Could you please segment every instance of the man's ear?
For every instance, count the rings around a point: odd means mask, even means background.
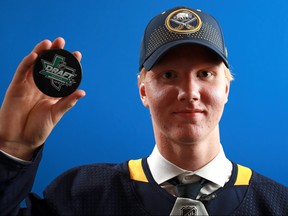
[[[225,90],[226,96],[226,100],[225,105],[228,101],[230,89],[230,85],[231,81],[229,81],[226,77],[226,86]]]
[[[138,84],[139,90],[140,100],[141,98],[142,103],[145,107],[149,108],[149,105],[147,99],[145,86],[146,85],[142,82]]]

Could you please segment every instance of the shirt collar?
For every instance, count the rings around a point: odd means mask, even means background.
[[[180,168],[164,158],[160,153],[156,145],[147,160],[151,173],[155,181],[159,184],[161,184],[174,177],[187,172],[187,175],[195,174],[208,180],[222,187],[223,187],[225,183],[229,181],[231,175],[232,169],[232,164],[226,157],[223,149],[221,144],[219,153],[217,155],[213,160],[203,167],[193,172]]]

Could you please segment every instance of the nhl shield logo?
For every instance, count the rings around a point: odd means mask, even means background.
[[[166,19],[166,27],[170,30],[179,33],[192,33],[198,31],[200,28],[202,23],[200,18],[196,13],[191,10],[185,9],[181,9],[177,10],[168,15],[168,16]]]
[[[181,210],[181,216],[196,216],[198,211],[197,212],[197,208],[194,206],[185,206],[187,207],[183,207]]]
[[[177,197],[176,201],[170,214],[170,216],[197,216],[195,215],[201,216],[207,216],[209,215],[204,205],[201,201],[197,200],[193,200],[188,198],[185,198]]]

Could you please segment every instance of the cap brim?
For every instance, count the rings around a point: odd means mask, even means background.
[[[160,60],[163,55],[171,49],[176,47],[177,46],[187,44],[194,44],[201,45],[208,48],[220,57],[228,68],[229,68],[228,60],[227,59],[214,45],[210,45],[208,41],[205,41],[194,39],[192,42],[190,38],[189,40],[179,40],[170,42],[160,47],[154,52],[149,56],[143,64],[143,66],[147,71],[151,70],[154,65]]]

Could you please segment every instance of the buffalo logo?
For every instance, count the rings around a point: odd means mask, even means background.
[[[168,15],[168,16],[166,19],[166,25],[169,30],[179,33],[191,33],[195,32],[200,29],[202,23],[200,18],[196,13],[191,10],[185,9],[181,9],[177,10]]]
[[[197,208],[194,206],[185,206],[187,207],[183,207],[181,210],[181,216],[196,216],[197,214]]]
[[[55,55],[52,63],[42,59],[43,70],[40,71],[40,74],[44,75],[46,78],[51,80],[51,84],[56,90],[60,91],[63,85],[70,86],[74,83],[75,83],[74,77],[76,77],[75,70],[76,72],[76,70],[70,67],[66,66],[65,58],[61,56],[57,55]]]

